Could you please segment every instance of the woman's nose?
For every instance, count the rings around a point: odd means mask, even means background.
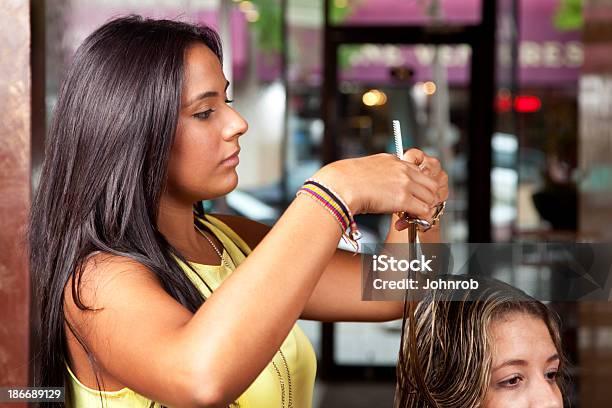
[[[529,405],[530,408],[563,408],[563,401],[559,387],[555,384],[551,384],[546,382],[537,385],[532,392]]]
[[[248,124],[244,118],[235,110],[231,107],[228,112],[228,121],[224,129],[223,135],[224,139],[230,139],[241,136],[243,134],[248,130]]]

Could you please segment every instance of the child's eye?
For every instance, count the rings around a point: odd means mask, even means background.
[[[200,120],[204,120],[209,118],[210,116],[214,111],[213,109],[208,109],[208,110],[194,114],[193,116],[198,119]]]

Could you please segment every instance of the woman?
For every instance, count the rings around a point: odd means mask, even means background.
[[[230,105],[226,95],[228,83],[222,72],[220,40],[212,29],[166,20],[153,20],[133,16],[112,20],[91,34],[78,49],[61,89],[49,133],[40,185],[32,207],[30,231],[31,267],[36,284],[41,322],[41,346],[36,386],[64,386],[71,406],[99,406],[104,398],[108,407],[147,406],[220,407],[232,404],[244,407],[308,407],[311,403],[316,364],[312,347],[295,322],[299,318],[332,321],[384,321],[401,317],[402,304],[360,302],[360,260],[347,252],[335,250],[341,235],[348,232],[353,213],[406,211],[421,218],[432,219],[436,205],[448,196],[447,178],[438,161],[415,149],[406,153],[404,162],[387,154],[336,162],[322,168],[312,177],[329,191],[316,197],[313,184],[304,187],[273,228],[236,216],[205,214],[195,203],[227,194],[236,187],[239,142],[248,125]],[[388,241],[404,241],[406,223],[395,218]],[[439,232],[434,228],[420,237],[424,241],[437,240]]]
[[[399,408],[530,408],[563,408],[562,387],[567,380],[567,366],[561,344],[559,317],[545,305],[522,292],[501,282],[479,279],[479,289],[466,291],[440,290],[429,291],[415,309],[413,318],[408,315],[404,325],[399,362],[395,406]],[[446,279],[462,279],[457,276],[451,276]]]

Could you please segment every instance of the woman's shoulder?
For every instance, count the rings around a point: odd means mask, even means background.
[[[214,214],[207,214],[213,217],[225,224],[244,240],[247,245],[251,248],[255,248],[271,229],[271,227],[267,225],[238,215],[222,214]]]
[[[156,275],[143,264],[134,259],[127,256],[117,255],[102,251],[94,251],[84,258],[82,265],[82,273],[87,274],[105,277],[109,277],[117,273],[123,273],[127,271],[132,271],[139,275],[143,274],[152,277]]]
[[[117,293],[116,288],[118,284],[125,286],[143,287],[145,285],[158,288],[162,287],[156,275],[147,267],[143,264],[125,256],[120,256],[100,251],[96,251],[88,255],[82,262],[75,274],[69,277],[64,288],[66,311],[77,311],[76,305],[73,298],[73,280],[76,280],[78,298],[83,303],[95,308],[100,303],[104,303],[104,293],[110,297]]]

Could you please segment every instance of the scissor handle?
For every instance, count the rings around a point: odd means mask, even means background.
[[[421,231],[425,232],[431,228],[432,224],[426,220],[414,217],[407,213],[408,212],[403,211],[398,213],[397,214],[400,219],[406,220],[410,223],[408,224],[413,224],[419,227],[420,227]]]

